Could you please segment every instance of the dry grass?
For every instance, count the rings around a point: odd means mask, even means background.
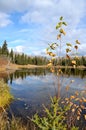
[[[10,91],[8,85],[6,83],[5,84],[3,80],[0,80],[0,107],[4,107],[9,104],[12,98],[13,98],[11,94],[10,95]]]

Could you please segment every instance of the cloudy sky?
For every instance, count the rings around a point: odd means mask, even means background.
[[[19,52],[23,52],[30,55],[40,55],[40,54],[44,55],[45,53],[45,48],[49,45],[47,44],[56,41],[56,37],[58,32],[55,29],[55,27],[58,21],[60,16],[63,16],[65,21],[68,23],[68,26],[65,28],[67,33],[65,37],[63,37],[62,44],[62,52],[64,55],[65,51],[65,44],[66,42],[70,42],[74,44],[74,42],[77,38],[81,43],[81,44],[79,48],[79,53],[82,55],[86,55],[86,0],[0,0],[0,45],[1,47],[5,39],[7,41],[9,49],[12,48],[14,49],[12,50]]]

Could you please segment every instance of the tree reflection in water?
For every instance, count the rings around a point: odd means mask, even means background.
[[[41,68],[37,68],[33,69],[28,69],[16,70],[13,74],[12,72],[9,76],[10,83],[12,84],[12,80],[14,79],[21,78],[22,80],[28,76],[35,75],[33,76],[38,76],[42,75],[43,76],[49,73],[51,73],[49,69]],[[82,78],[84,78],[86,75],[86,69],[75,69],[71,68],[73,69],[62,69],[63,75],[64,76],[78,76]]]

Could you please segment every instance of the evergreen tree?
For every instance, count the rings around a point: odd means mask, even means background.
[[[7,44],[6,40],[5,40],[2,46],[2,54],[7,55],[9,54],[8,47],[7,49]]]
[[[14,55],[13,53],[13,49],[11,49],[10,56],[13,63],[14,58],[13,60],[13,55]]]

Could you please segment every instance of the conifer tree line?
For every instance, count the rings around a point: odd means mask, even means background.
[[[11,62],[16,64],[23,65],[31,64],[36,65],[46,65],[48,63],[48,59],[46,57],[40,56],[29,56],[23,53],[17,53],[13,51],[13,50],[12,48],[10,52],[8,49],[8,46],[6,40],[5,40],[3,44],[0,48],[0,56],[4,56],[9,58],[10,60],[11,58]]]
[[[86,68],[86,56],[80,56],[76,59],[75,57],[70,57],[72,58],[68,59],[64,57],[61,58],[60,60],[61,60],[59,64],[58,59],[58,58],[54,60],[54,65],[57,66],[55,65],[68,66],[72,66],[73,65],[72,62],[74,59],[76,62],[76,66],[85,66]]]
[[[49,58],[41,56],[29,56],[23,53],[22,54],[14,52],[12,48],[10,52],[8,49],[8,46],[6,40],[5,40],[3,44],[0,48],[0,56],[2,56],[9,57],[11,60],[11,62],[16,64],[23,65],[31,64],[36,65],[47,65],[49,61],[48,62]],[[64,57],[62,57],[61,60],[60,65],[65,66],[67,65],[70,66],[72,65],[71,61],[74,59],[73,57],[69,59],[68,59]],[[82,66],[86,66],[86,57],[84,56],[79,57],[76,61],[77,63],[77,66],[84,65]],[[55,66],[58,65],[59,65],[58,58],[57,56],[57,58],[53,60]]]

